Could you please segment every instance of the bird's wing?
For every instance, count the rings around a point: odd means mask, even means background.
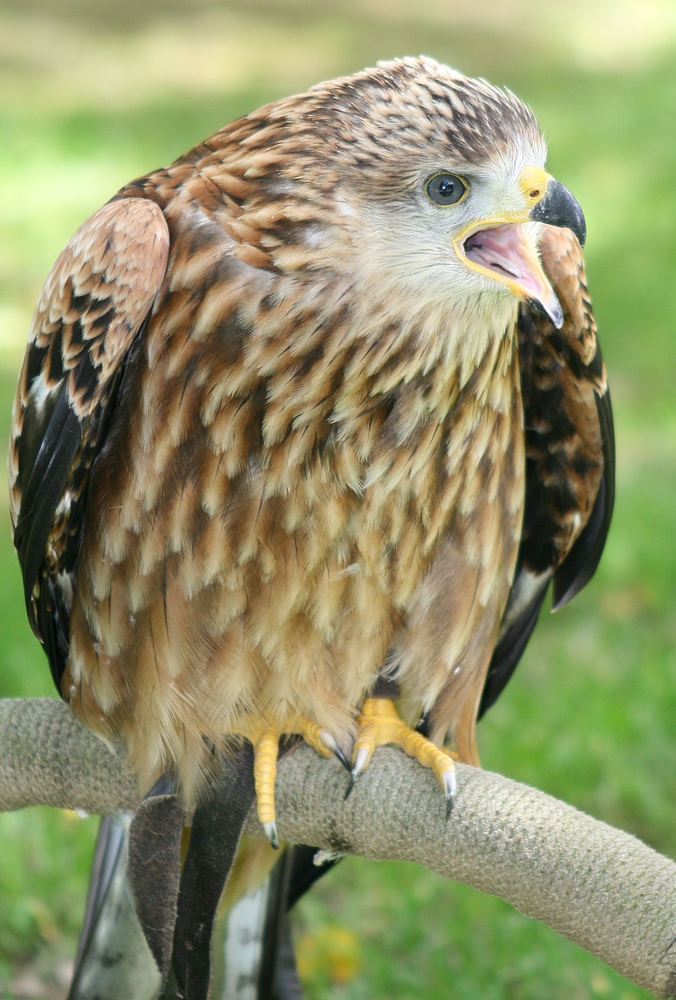
[[[115,392],[132,344],[150,310],[165,273],[169,247],[169,230],[160,208],[152,200],[120,199],[105,205],[80,227],[57,259],[40,294],[15,397],[9,453],[10,500],[15,543],[21,566],[27,610],[33,630],[44,645],[57,688],[68,657],[68,620],[84,499],[92,463],[103,443],[114,404]]]
[[[527,306],[521,308],[519,323],[519,342],[527,459],[524,521],[516,573],[483,692],[480,715],[494,703],[511,676],[535,626],[549,583],[553,579],[554,610],[566,604],[585,586],[597,568],[607,536],[613,509],[615,456],[612,411],[605,370],[585,279],[584,261],[580,245],[569,230],[547,227],[540,245],[543,263],[563,308],[565,320],[560,331],[548,319]]]

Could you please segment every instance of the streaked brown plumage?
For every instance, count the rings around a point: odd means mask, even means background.
[[[10,464],[13,512],[29,610],[64,696],[92,730],[125,740],[144,789],[175,763],[186,800],[192,801],[215,766],[210,746],[265,721],[306,715],[349,746],[362,701],[386,667],[400,684],[402,712],[412,725],[424,714],[433,741],[452,740],[462,759],[477,762],[473,730],[479,707],[503,687],[534,625],[548,582],[580,541],[563,598],[581,587],[597,565],[612,506],[611,435],[607,389],[586,289],[580,245],[570,231],[529,223],[565,315],[562,329],[518,300],[511,274],[474,266],[477,256],[448,236],[451,217],[478,207],[453,234],[463,241],[477,217],[504,229],[533,217],[544,196],[544,145],[533,115],[515,97],[426,60],[400,60],[268,106],[228,126],[171,165],[127,186],[76,233],[51,273],[39,303],[16,401]],[[440,210],[421,194],[424,180],[445,169],[472,179],[466,202]],[[595,528],[584,536],[604,475],[606,486]],[[545,277],[540,298],[553,316]]]

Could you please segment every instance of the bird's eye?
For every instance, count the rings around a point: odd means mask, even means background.
[[[435,204],[445,206],[456,204],[464,197],[468,190],[468,186],[464,180],[456,175],[448,173],[438,173],[429,178],[425,185],[425,192],[428,198]]]

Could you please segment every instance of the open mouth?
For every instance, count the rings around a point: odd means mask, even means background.
[[[468,259],[480,265],[487,270],[494,271],[500,276],[520,282],[529,269],[525,254],[522,226],[510,223],[486,229],[481,229],[473,233],[464,241],[463,248]]]
[[[507,285],[520,297],[532,300],[540,305],[558,329],[563,325],[563,315],[559,301],[543,271],[534,246],[524,226],[519,223],[507,223],[473,231],[461,244],[462,252],[471,266]]]

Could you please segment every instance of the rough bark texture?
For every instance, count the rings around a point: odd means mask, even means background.
[[[618,831],[541,792],[492,773],[458,765],[458,799],[450,821],[445,823],[443,798],[432,775],[395,749],[381,748],[346,803],[343,797],[348,776],[336,761],[323,760],[310,748],[300,747],[280,763],[277,785],[279,835],[287,840],[321,846],[374,859],[412,860],[446,876],[500,896],[528,915],[540,919],[660,998],[676,997],[676,864],[622,831]],[[41,803],[99,813],[135,806],[138,797],[122,751],[108,748],[80,726],[62,703],[48,699],[0,699],[0,811]],[[251,817],[246,832],[261,833],[257,820]]]

